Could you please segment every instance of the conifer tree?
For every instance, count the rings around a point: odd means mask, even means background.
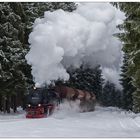
[[[92,86],[94,86],[96,95],[98,100],[101,101],[102,95],[102,90],[104,79],[102,77],[102,71],[100,65],[99,65],[95,67],[94,70],[95,80],[94,78],[95,84]]]
[[[113,99],[114,101],[113,97],[114,99],[115,85],[114,84],[109,82],[110,81],[107,81],[104,86],[103,88],[102,99],[102,104],[105,106],[112,106],[113,104]]]
[[[126,18],[123,24],[118,27],[126,32],[121,33],[118,35],[123,42],[124,42],[123,47],[123,51],[129,55],[128,64],[128,69],[126,73],[127,73],[128,77],[130,77],[132,80],[132,84],[135,88],[135,90],[132,94],[133,102],[133,111],[137,113],[140,112],[140,60],[140,39],[139,41],[140,33],[140,28],[139,24],[140,18],[140,3],[136,2],[135,3],[129,2],[131,3],[118,3],[119,6],[122,11],[125,12]]]
[[[0,3],[0,30],[1,34],[0,35],[0,91],[1,89],[0,93],[2,94],[3,100],[6,100],[6,104],[9,106],[7,107],[6,105],[7,110],[7,112],[10,112],[9,102],[10,98],[10,95],[17,94],[17,91],[18,93],[20,88],[20,92],[24,92],[26,84],[26,79],[21,69],[22,62],[23,63],[25,63],[25,59],[24,58],[25,52],[22,46],[21,37],[23,33],[24,35],[24,27],[21,20],[20,16],[17,15],[11,7],[11,3]]]
[[[132,82],[132,78],[126,73],[128,69],[128,55],[126,54],[124,54],[123,66],[121,68],[122,74],[121,72],[121,77],[120,81],[121,81],[120,83],[122,84],[123,88],[122,100],[121,104],[122,108],[128,110],[132,110],[133,104],[132,94],[135,90],[135,89],[131,82]]]
[[[106,106],[110,106],[121,107],[121,98],[122,94],[120,90],[119,90],[114,86],[116,85],[112,83],[108,81],[107,81],[104,86],[103,88],[102,99],[101,101],[102,105]]]

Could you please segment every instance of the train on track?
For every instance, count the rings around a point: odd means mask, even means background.
[[[37,88],[35,87],[30,89],[26,100],[27,105],[26,106],[26,118],[42,118],[51,115],[56,108],[59,108],[59,104],[63,102],[64,99],[68,100],[66,101],[71,101],[80,100],[80,102],[79,106],[81,110],[81,112],[92,111],[94,111],[94,109],[96,101],[96,97],[94,93],[91,93],[87,91],[73,88],[65,86],[55,86],[55,87],[51,89],[41,88]]]

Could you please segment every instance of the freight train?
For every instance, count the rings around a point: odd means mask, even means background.
[[[89,92],[84,90],[81,90],[65,86],[55,86],[55,87],[51,89],[41,88],[35,88],[35,87],[29,90],[29,94],[27,96],[27,106],[26,110],[27,114],[26,113],[26,118],[39,118],[46,117],[52,114],[55,108],[59,107],[59,105],[62,101],[63,103],[63,99],[67,99],[69,101],[74,100],[72,101],[79,100],[80,100],[80,102],[79,106],[81,110],[81,112],[90,111],[94,111],[95,104],[96,100],[96,98],[95,94]]]

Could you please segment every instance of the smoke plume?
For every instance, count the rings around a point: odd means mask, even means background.
[[[116,26],[122,22],[124,18],[124,14],[110,4],[108,3],[79,3],[77,9],[72,12],[67,12],[60,9],[53,12],[48,11],[44,13],[44,18],[37,18],[34,23],[33,30],[29,36],[30,50],[26,56],[27,61],[32,67],[32,74],[36,83],[43,85],[44,83],[49,84],[53,81],[58,79],[69,80],[69,75],[66,70],[70,66],[79,67],[83,62],[89,64],[94,67],[97,64],[101,64],[104,76],[108,80],[110,80],[119,86],[118,80],[119,78],[120,66],[122,58],[121,47],[121,42],[115,37],[112,35],[118,32]]]

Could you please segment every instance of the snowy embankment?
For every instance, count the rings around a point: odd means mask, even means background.
[[[55,111],[55,113],[51,116],[47,118],[37,119],[26,119],[25,116],[25,112],[21,112],[20,114],[16,114],[6,115],[0,114],[0,137],[140,137],[140,114],[136,114],[128,112],[123,111],[119,109],[113,107],[109,107],[105,108],[97,106],[94,112],[79,113],[77,108],[76,106],[71,109],[68,103],[66,103],[60,106],[60,110]]]

